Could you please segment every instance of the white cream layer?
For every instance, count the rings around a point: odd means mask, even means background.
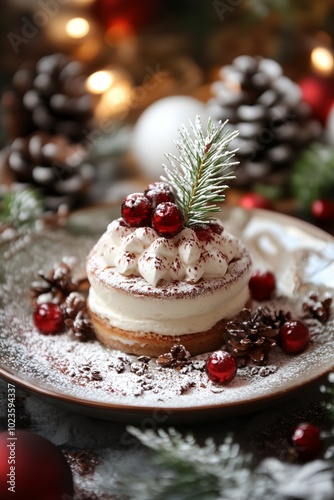
[[[114,267],[121,275],[128,276],[134,275],[143,277],[147,283],[156,286],[163,282],[176,280],[180,281],[197,282],[203,278],[215,278],[223,276],[226,272],[230,261],[240,255],[240,249],[238,240],[222,229],[222,234],[217,234],[212,231],[209,238],[204,240],[199,239],[196,232],[190,228],[185,228],[175,236],[171,238],[160,237],[152,228],[148,227],[133,228],[124,226],[120,218],[112,222],[97,244],[104,257],[105,263],[109,266]]]
[[[219,320],[232,317],[240,311],[249,298],[249,292],[248,285],[251,263],[249,254],[239,241],[231,235],[227,236],[234,240],[239,250],[238,257],[229,262],[226,272],[221,278],[202,279],[197,283],[192,283],[181,281],[174,281],[155,287],[148,284],[144,278],[135,276],[123,276],[113,267],[107,265],[104,258],[105,247],[102,241],[97,244],[88,258],[87,267],[87,274],[91,285],[89,295],[89,307],[92,312],[105,319],[113,326],[124,330],[140,332],[152,332],[158,334],[176,336],[206,331],[212,328]]]
[[[214,297],[210,296],[193,299],[180,299],[163,301],[159,300],[160,304],[153,300],[146,297],[141,299],[140,305],[133,297],[120,297],[120,293],[116,290],[110,295],[113,301],[112,308],[109,301],[104,301],[91,287],[89,295],[89,307],[91,311],[108,321],[112,325],[123,330],[172,336],[177,336],[210,330],[218,321],[224,318],[231,318],[241,310],[248,299],[248,288],[243,284],[243,289],[239,291],[239,286],[234,290],[235,294],[231,294],[230,300],[226,301],[226,294],[215,292]],[[116,307],[120,304],[125,307]],[[203,311],[200,315],[197,311]],[[146,311],[146,317],[143,316]]]

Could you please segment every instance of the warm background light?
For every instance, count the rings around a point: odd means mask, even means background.
[[[332,52],[324,47],[317,47],[312,50],[311,55],[311,61],[313,69],[317,72],[323,75],[328,75],[333,72],[334,67],[334,63],[333,56]]]
[[[115,117],[120,114],[128,111],[132,102],[132,94],[133,84],[127,73],[114,69],[110,70],[102,70],[92,74],[87,80],[86,85],[89,90],[89,85],[96,89],[91,92],[102,94],[101,97],[96,107],[96,115],[97,119]],[[104,90],[102,90],[102,83],[106,84]],[[99,92],[97,92],[96,88],[100,88]],[[109,82],[109,86],[107,86],[108,80]]]
[[[113,76],[110,71],[105,71],[101,70],[94,73],[88,77],[86,84],[87,90],[95,94],[100,94],[108,90],[112,84],[114,80]]]
[[[83,18],[72,18],[66,25],[66,32],[69,37],[77,39],[82,38],[88,34],[89,30],[89,24],[87,20]]]

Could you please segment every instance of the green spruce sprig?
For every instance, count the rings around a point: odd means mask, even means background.
[[[27,188],[22,190],[7,193],[0,204],[0,225],[2,223],[11,225],[14,229],[22,228],[26,228],[34,224],[35,221],[41,216],[43,211],[42,202],[40,196],[36,190]]]
[[[216,124],[209,118],[207,126],[207,133],[204,135],[200,118],[198,115],[194,124],[190,121],[193,137],[184,125],[179,131],[180,139],[173,142],[179,153],[179,158],[172,154],[165,154],[170,163],[170,167],[163,165],[167,177],[161,178],[171,185],[174,191],[177,203],[183,215],[185,226],[191,226],[198,223],[209,223],[211,218],[211,213],[220,211],[219,203],[223,202],[225,198],[224,191],[229,186],[224,183],[234,178],[231,168],[239,162],[231,162],[236,150],[230,150],[229,146],[232,140],[238,135],[238,131],[231,132],[225,129],[227,121]]]
[[[124,487],[126,493],[130,499],[143,500],[150,498],[157,500],[213,500],[238,498],[238,500],[250,500],[249,492],[254,489],[254,478],[250,469],[251,455],[242,452],[238,444],[233,441],[232,437],[228,436],[220,446],[216,446],[213,440],[209,438],[201,447],[196,441],[193,435],[189,434],[184,436],[173,428],[159,429],[155,432],[151,430],[142,431],[137,428],[130,426],[126,429],[133,435],[138,438],[141,443],[155,451],[153,462],[157,467],[158,476],[147,481],[143,478],[136,477],[133,481],[128,481]],[[243,492],[240,491],[242,485]]]
[[[294,197],[302,208],[306,210],[310,210],[312,202],[319,198],[324,198],[333,199],[334,185],[334,150],[333,146],[329,146],[321,143],[312,143],[301,155],[292,167],[291,178],[291,190]]]

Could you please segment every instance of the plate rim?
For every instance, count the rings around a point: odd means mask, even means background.
[[[276,401],[289,396],[328,375],[334,368],[334,357],[331,365],[313,375],[309,374],[308,379],[304,382],[299,379],[290,387],[281,387],[272,394],[265,393],[254,397],[248,397],[247,400],[191,406],[141,406],[126,404],[96,401],[64,393],[52,386],[45,386],[28,379],[7,367],[1,364],[0,369],[0,377],[17,385],[39,396],[61,403],[72,405],[78,409],[97,410],[101,417],[110,420],[117,420],[117,415],[128,413],[142,417],[155,411],[165,411],[171,413],[171,421],[195,412],[200,416],[200,420],[212,413],[216,413],[224,418],[224,413],[231,415],[239,412],[242,407],[246,412],[257,405],[268,406]],[[324,241],[334,243],[334,236],[309,222],[287,214],[263,209],[254,209],[248,210],[243,208],[228,205],[217,216],[223,220],[236,210],[244,214],[249,221],[253,215],[260,216],[282,224],[288,222],[293,226],[297,226],[308,234],[319,237]],[[84,208],[70,213],[65,225],[61,229],[68,230],[72,222],[77,216],[81,217],[85,213],[92,215],[92,211],[96,212],[108,210],[113,210],[118,206],[117,202],[108,204],[103,203]]]

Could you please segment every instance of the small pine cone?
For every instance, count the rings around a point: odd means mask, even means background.
[[[213,83],[212,88],[213,97],[208,103],[208,112],[213,119],[224,121],[228,118],[231,128],[239,130],[239,136],[232,144],[233,149],[239,148],[235,155],[240,164],[236,172],[237,177],[234,182],[237,186],[249,188],[252,183],[268,181],[281,186],[284,182],[288,184],[291,163],[295,160],[297,155],[310,143],[320,137],[322,131],[321,124],[311,118],[311,112],[306,103],[302,102],[301,91],[297,84],[284,75],[281,67],[275,60],[258,57],[253,57],[245,55],[235,58],[230,65],[224,66],[220,71],[220,80]]]
[[[64,305],[64,309],[67,317],[71,319],[75,319],[75,318],[80,311],[86,310],[87,306],[86,299],[82,294],[75,291],[73,291],[67,297]]]
[[[73,280],[71,267],[66,262],[62,261],[60,263],[55,265],[51,271],[48,274],[44,274],[41,270],[38,274],[41,280],[32,282],[30,290],[33,305],[35,306],[39,303],[49,301],[59,304],[63,304],[69,294],[77,289],[77,285]]]
[[[326,323],[330,317],[331,311],[332,297],[326,295],[321,301],[317,293],[312,292],[302,304],[303,316],[305,319],[312,318],[316,319],[322,323]]]
[[[69,330],[72,335],[78,340],[82,342],[88,341],[94,338],[94,333],[89,315],[87,309],[82,309],[76,314],[74,318],[69,317],[65,319],[65,323]]]
[[[94,126],[93,111],[93,96],[87,92],[85,85],[84,67],[80,62],[71,60],[64,54],[57,53],[40,58],[36,65],[29,61],[17,70],[13,77],[12,88],[5,92],[2,102],[5,112],[5,126],[7,130],[8,139],[12,140],[19,136],[24,136],[36,130],[40,129],[53,134],[64,134],[73,142],[82,141]]]
[[[158,366],[172,368],[181,368],[186,365],[190,363],[190,354],[183,345],[179,344],[175,344],[171,349],[169,353],[165,353],[161,355],[157,358],[157,362]]]
[[[281,311],[275,312],[271,312],[268,308],[258,307],[253,314],[249,309],[244,309],[231,321],[227,322],[224,338],[226,345],[226,350],[232,354],[236,359],[238,366],[244,366],[250,361],[259,365],[267,364],[269,352],[272,348],[276,346],[276,340],[280,327],[291,318],[291,314]]]
[[[65,323],[69,330],[72,335],[78,340],[84,342],[90,340],[94,338],[94,333],[90,318],[89,313],[87,309],[87,304],[86,299],[83,295],[78,292],[71,292],[66,299],[63,307],[66,316]]]
[[[60,205],[65,204],[69,206],[77,205],[82,201],[83,195],[87,193],[92,183],[94,176],[94,170],[91,164],[85,163],[87,153],[81,144],[70,144],[67,138],[61,135],[52,136],[44,132],[38,131],[27,137],[16,138],[4,152],[1,159],[1,170],[8,173],[8,177],[11,177],[11,182],[23,183],[39,189],[45,209],[57,210]]]

